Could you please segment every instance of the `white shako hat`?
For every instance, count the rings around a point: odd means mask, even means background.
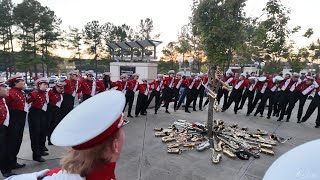
[[[104,142],[119,130],[123,125],[123,116],[122,111],[124,107],[125,103],[125,97],[123,93],[119,91],[114,90],[110,90],[96,95],[82,103],[70,112],[59,124],[55,129],[51,137],[51,141],[54,145],[58,146],[67,147],[71,146],[74,149],[79,150],[83,150],[92,148]]]
[[[62,81],[58,81],[54,84],[59,87],[64,87],[66,84],[66,82]]]
[[[273,78],[273,82],[278,81],[283,81],[284,79],[284,78],[280,76],[276,76]]]
[[[258,81],[262,82],[266,81],[267,78],[264,76],[263,77],[259,77],[258,80]]]
[[[132,74],[133,77],[140,76],[140,74],[136,73]]]
[[[35,81],[35,83],[37,86],[41,84],[42,83],[50,84],[49,83],[49,81],[47,77],[43,77],[38,79]]]
[[[8,86],[6,84],[6,80],[4,78],[0,78],[0,86]]]
[[[254,77],[250,77],[247,79],[252,80],[256,80],[258,78]]]
[[[247,76],[247,74],[245,73],[241,73],[240,76],[243,76],[245,79]]]
[[[73,70],[69,72],[68,75],[78,75],[79,73],[79,71],[77,70]]]
[[[168,74],[174,74],[176,72],[174,70],[170,70],[169,72],[168,70]]]
[[[93,76],[94,75],[94,71],[93,70],[89,70],[84,73],[87,75],[92,75]]]
[[[11,76],[8,80],[7,79],[8,83],[12,83],[19,80],[24,80],[23,76],[21,75],[13,75],[15,76]]]
[[[320,179],[319,168],[320,156],[318,156],[320,144],[320,140],[313,140],[315,141],[308,142],[299,146],[294,148],[281,156],[270,166],[263,178],[263,180],[303,180],[301,179],[308,180],[316,180]]]
[[[314,81],[314,77],[310,76],[307,76],[306,79],[309,80]]]
[[[103,75],[106,76],[111,76],[111,73],[109,72],[104,72]]]

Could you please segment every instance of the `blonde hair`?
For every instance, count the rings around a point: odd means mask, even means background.
[[[62,169],[67,171],[69,173],[74,174],[78,174],[83,177],[85,177],[95,168],[106,163],[110,162],[111,158],[111,152],[112,143],[113,143],[115,139],[119,137],[119,131],[116,133],[103,143],[96,146],[92,148],[84,150],[80,150],[70,149],[66,155],[61,159],[60,164]],[[109,157],[104,157],[106,153],[107,150],[110,155]]]

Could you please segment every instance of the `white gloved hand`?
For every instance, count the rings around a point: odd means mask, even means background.
[[[44,177],[49,171],[49,169],[45,169],[47,170],[44,170],[37,172],[26,174],[24,174],[12,176],[6,179],[7,180],[36,180],[40,177]]]

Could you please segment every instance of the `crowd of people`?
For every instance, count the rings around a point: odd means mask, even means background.
[[[32,150],[34,161],[45,162],[44,156],[48,156],[48,150],[46,146],[48,140],[48,145],[52,145],[51,138],[52,133],[62,119],[70,113],[78,102],[84,102],[100,93],[114,89],[121,92],[125,95],[125,104],[123,112],[128,105],[127,118],[133,118],[132,109],[136,93],[137,95],[135,112],[136,117],[147,114],[147,110],[154,100],[154,111],[156,115],[161,106],[165,108],[165,112],[170,114],[169,105],[172,101],[174,111],[178,111],[185,100],[184,111],[191,114],[189,108],[192,107],[193,111],[197,111],[197,106],[202,111],[209,101],[203,101],[207,91],[207,87],[214,84],[218,86],[216,100],[219,104],[223,96],[222,112],[226,111],[234,102],[234,114],[244,107],[246,100],[248,100],[247,117],[254,112],[255,117],[258,113],[262,117],[268,100],[268,107],[267,118],[274,116],[279,117],[278,121],[282,121],[285,116],[288,122],[294,107],[299,100],[297,123],[306,122],[318,106],[318,114],[316,122],[316,128],[320,127],[320,80],[318,76],[314,77],[310,74],[305,77],[300,77],[298,73],[275,74],[269,75],[264,73],[259,78],[254,72],[250,74],[228,72],[224,75],[216,73],[215,82],[209,79],[207,74],[192,74],[188,78],[181,72],[175,73],[172,69],[166,75],[158,74],[156,79],[149,81],[143,78],[140,82],[138,73],[134,73],[130,78],[127,74],[122,74],[119,81],[111,81],[111,74],[107,72],[103,74],[103,80],[94,80],[94,71],[87,71],[85,78],[80,77],[78,70],[69,72],[69,78],[62,82],[57,82],[54,87],[49,88],[49,80],[45,77],[35,80],[35,90],[25,96],[23,91],[26,87],[23,76],[11,76],[7,82],[0,80],[0,145],[0,168],[3,175],[7,177],[12,175],[12,169],[21,168],[26,165],[17,163],[17,157],[22,141],[26,117],[28,120]],[[316,92],[304,116],[303,111],[304,105],[307,99],[314,91]],[[10,90],[7,86],[9,83]]]

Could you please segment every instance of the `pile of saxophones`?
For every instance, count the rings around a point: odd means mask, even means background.
[[[240,128],[237,124],[229,125],[225,124],[222,120],[215,120],[213,124],[213,142],[209,142],[207,136],[207,128],[206,124],[198,123],[191,123],[184,120],[177,120],[167,128],[155,128],[155,137],[161,137],[162,142],[167,144],[167,153],[180,154],[185,151],[189,151],[195,149],[199,151],[203,151],[206,149],[212,149],[212,161],[215,165],[219,163],[223,155],[224,155],[230,158],[238,158],[243,160],[247,160],[251,157],[255,158],[259,158],[261,153],[269,155],[274,155],[273,147],[279,143],[283,144],[292,138],[286,139],[282,138],[274,134],[269,134],[266,131],[258,129],[250,133],[247,127]]]

